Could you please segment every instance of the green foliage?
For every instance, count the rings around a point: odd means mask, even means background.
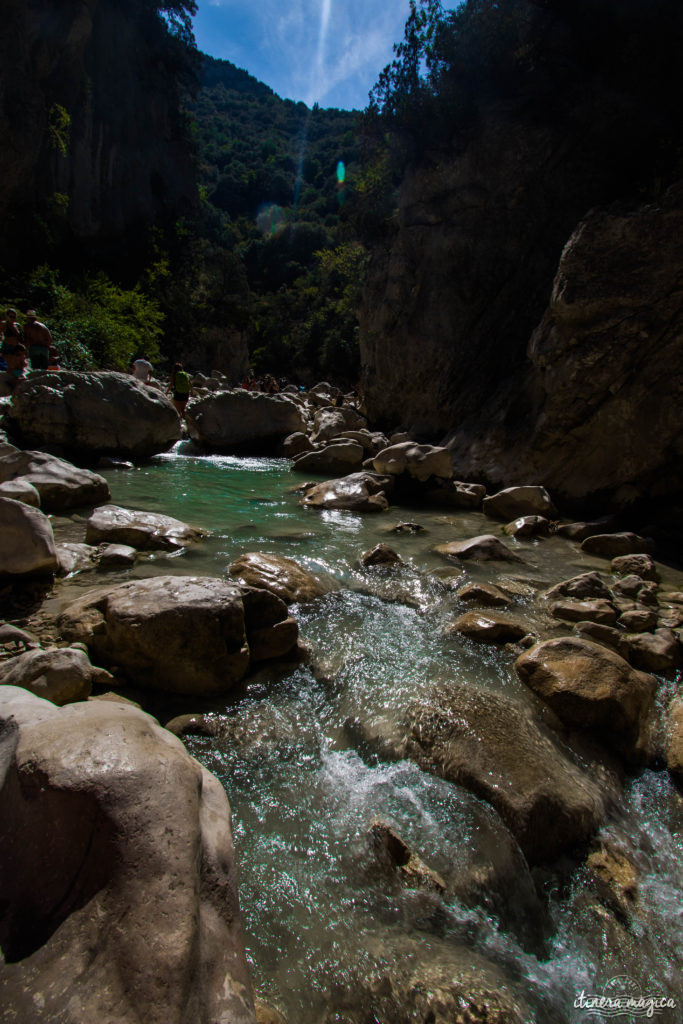
[[[139,287],[127,290],[116,285],[102,273],[87,276],[72,288],[62,284],[56,271],[43,265],[34,272],[28,284],[28,301],[38,309],[40,316],[46,320],[58,349],[62,365],[77,369],[102,368],[126,370],[134,354],[143,350],[152,361],[160,357],[159,344],[162,334],[163,316],[157,303],[144,294]]]
[[[48,116],[48,125],[47,129],[51,147],[62,155],[66,155],[70,138],[71,118],[68,112],[62,105],[55,103],[50,109]]]

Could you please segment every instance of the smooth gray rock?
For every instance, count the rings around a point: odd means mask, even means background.
[[[155,513],[127,509],[114,505],[104,505],[94,509],[88,520],[86,531],[86,543],[93,545],[108,543],[128,546],[140,550],[164,549],[173,550],[201,540],[205,532],[173,518]]]
[[[0,575],[23,576],[48,576],[58,571],[58,558],[51,524],[47,516],[40,510],[9,498],[0,498]]]

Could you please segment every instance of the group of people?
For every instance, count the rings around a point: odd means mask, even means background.
[[[171,396],[173,404],[180,418],[184,419],[185,411],[189,398],[191,389],[191,380],[189,375],[183,368],[182,363],[176,362],[173,366],[167,391]],[[149,384],[152,379],[154,369],[146,355],[140,355],[131,363],[130,371],[133,376],[142,383]]]
[[[267,373],[262,379],[257,379],[251,374],[244,378],[241,384],[241,388],[245,390],[265,393],[268,394],[277,394],[288,384],[284,379],[278,382],[271,374]]]
[[[11,391],[16,385],[17,381],[24,377],[29,363],[32,370],[48,370],[59,369],[58,359],[50,332],[46,325],[38,320],[36,311],[31,309],[26,312],[23,330],[17,319],[17,311],[11,308],[6,311],[4,319],[0,323],[0,371],[5,371]]]

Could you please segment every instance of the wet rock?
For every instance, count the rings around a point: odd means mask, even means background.
[[[112,568],[129,567],[135,564],[137,553],[135,548],[124,544],[106,544],[99,550],[98,557],[99,565],[104,568]]]
[[[103,505],[93,511],[87,522],[86,535],[86,543],[93,545],[108,543],[126,545],[138,550],[174,550],[198,541],[205,536],[204,531],[168,516],[136,510],[130,510],[114,505]]]
[[[105,468],[126,471],[134,469],[134,464],[130,461],[119,459],[109,456],[101,456],[98,460],[97,464],[98,468]]]
[[[142,458],[167,450],[181,437],[178,416],[169,399],[160,391],[145,386],[129,375],[110,371],[89,373],[62,370],[57,373],[32,375],[14,398],[7,414],[9,429],[19,437],[24,447],[51,445],[79,453],[112,453]],[[102,495],[89,503],[100,502],[108,498]]]
[[[518,658],[514,666],[522,681],[547,703],[563,722],[596,732],[602,741],[616,749],[629,760],[640,761],[648,757],[649,727],[656,686],[655,680],[650,676],[635,670],[622,658],[605,647],[580,638],[565,637],[542,642]]]
[[[639,577],[644,580],[655,581],[658,579],[658,575],[655,564],[652,558],[649,554],[625,554],[612,559],[611,565],[611,569],[614,574],[626,576],[633,575]]]
[[[447,449],[408,441],[390,446],[376,455],[373,461],[374,470],[381,474],[398,477],[405,475],[423,484],[432,477],[449,480],[453,475],[450,453]]]
[[[201,714],[185,714],[174,717],[165,724],[164,728],[179,738],[189,735],[214,736],[217,734],[217,727],[215,721],[205,715]]]
[[[394,565],[402,561],[400,556],[391,548],[387,545],[379,543],[374,548],[363,553],[360,558],[361,564],[365,567]]]
[[[603,645],[613,650],[625,660],[629,661],[630,648],[624,634],[615,628],[593,622],[578,621],[574,628],[574,633],[578,636]]]
[[[23,503],[9,498],[0,498],[0,574],[15,576],[46,576],[55,573],[58,568],[57,553],[51,524],[47,516],[41,511]]]
[[[630,660],[633,665],[648,672],[665,673],[670,671],[677,667],[680,662],[680,650],[674,633],[667,629],[657,629],[654,634],[650,633],[629,634],[627,638],[630,651]]]
[[[610,600],[610,591],[600,575],[596,572],[588,572],[559,583],[546,592],[545,597],[550,601],[556,600],[562,597],[566,597],[574,599],[595,598]]]
[[[282,452],[284,456],[292,458],[305,452],[313,451],[314,447],[308,435],[301,431],[297,431],[287,436],[284,440],[282,446]]]
[[[364,456],[364,450],[361,445],[353,441],[333,441],[324,447],[298,455],[294,459],[292,469],[298,472],[315,473],[337,473],[344,474],[361,468]]]
[[[0,975],[0,999],[7,1021],[54,1022],[67,1019],[73,1024],[183,1021],[190,1006],[193,1024],[222,1020],[253,1024],[255,1019],[244,948],[228,802],[222,785],[187,753],[180,742],[147,715],[129,705],[89,701],[58,708],[22,690],[4,686],[0,690],[0,719],[5,737],[5,765],[0,793],[0,838],[4,869],[0,878],[0,942],[7,961]]]
[[[471,949],[431,935],[424,939],[397,933],[379,933],[375,936],[366,934],[361,937],[362,944],[353,954],[351,962],[355,964],[345,977],[336,977],[332,985],[330,1009],[320,1018],[320,1024],[412,1024],[417,1021],[438,1024],[523,1024],[533,1018],[521,995],[516,993],[514,983],[496,967]]]
[[[422,768],[464,787],[494,807],[517,840],[530,864],[552,859],[588,837],[597,827],[606,811],[603,796],[591,778],[573,763],[550,734],[532,718],[527,709],[505,696],[476,686],[455,683],[447,692],[439,692],[427,701],[414,704],[407,714],[405,754]]]
[[[321,408],[315,414],[311,436],[311,441],[315,444],[330,440],[348,430],[358,430],[365,426],[365,420],[353,406],[344,405],[339,407]]]
[[[389,507],[386,492],[392,485],[391,478],[381,476],[366,472],[358,472],[344,477],[306,486],[305,492],[300,504],[305,507],[321,509],[344,509],[352,511],[379,512]]]
[[[57,544],[57,555],[59,566],[58,571],[59,575],[68,576],[77,572],[94,568],[98,552],[96,547],[82,543],[64,542]]]
[[[549,605],[550,613],[557,619],[574,622],[583,621],[589,621],[609,626],[615,625],[618,617],[618,613],[611,603],[607,601],[598,599],[591,601],[575,601],[569,600],[553,602]]]
[[[105,663],[118,665],[133,682],[141,687],[195,695],[209,695],[228,692],[246,673],[249,661],[242,597],[237,587],[216,579],[184,576],[138,580],[111,588],[101,588],[75,602],[60,615],[59,624],[65,639],[86,643],[91,654]]]
[[[485,498],[482,505],[482,510],[485,514],[498,519],[511,520],[526,516],[538,516],[556,520],[558,513],[545,487],[530,485],[507,488]]]
[[[667,720],[667,736],[664,753],[668,770],[676,777],[679,782],[683,783],[683,697],[679,696],[672,701],[669,708]]]
[[[425,533],[426,531],[425,527],[420,524],[409,522],[404,523],[400,523],[388,528],[388,532],[400,534],[416,534]]]
[[[447,634],[460,633],[474,640],[485,643],[501,644],[518,641],[528,633],[528,628],[517,622],[500,616],[486,615],[479,612],[471,611],[460,616],[447,630]]]
[[[633,861],[612,844],[601,843],[589,855],[585,864],[592,876],[593,886],[599,899],[625,920],[629,920],[638,900],[638,891],[639,873]]]
[[[658,604],[657,595],[657,585],[651,582],[645,581],[640,577],[635,575],[628,575],[616,581],[612,586],[612,593],[614,597],[622,600],[626,599],[648,605],[656,608]]]
[[[610,559],[621,556],[639,553],[651,553],[653,546],[652,541],[629,532],[603,534],[586,538],[581,544],[581,549],[587,553]]]
[[[608,532],[613,529],[615,522],[614,516],[609,516],[589,522],[577,522],[559,525],[556,531],[557,535],[579,543],[589,537]]]
[[[482,485],[451,480],[440,483],[437,487],[431,489],[426,493],[425,497],[429,502],[454,508],[479,509],[487,489]]]
[[[110,499],[109,486],[104,478],[88,470],[79,468],[64,460],[42,452],[23,451],[0,458],[0,482],[21,481],[34,487],[40,495],[40,506],[46,513],[59,512],[81,506],[99,504]]]
[[[277,1010],[260,1000],[256,1000],[255,1005],[255,1014],[256,1024],[287,1024],[285,1017]]]
[[[234,579],[247,586],[264,589],[275,595],[287,604],[310,601],[333,590],[335,585],[333,580],[311,572],[301,566],[294,559],[258,552],[246,552],[230,565],[228,572]]]
[[[20,687],[59,706],[76,701],[86,700],[90,694],[93,678],[93,668],[87,655],[83,651],[67,648],[53,648],[44,650],[32,650],[0,664],[0,684]]]
[[[8,480],[0,484],[0,497],[10,498],[14,500],[20,501],[28,505],[38,508],[40,507],[40,495],[36,488],[28,481],[21,477],[14,479]]]
[[[376,818],[370,825],[369,832],[373,848],[378,861],[384,868],[396,871],[403,883],[411,887],[420,887],[443,893],[446,889],[446,884],[439,874],[431,868],[413,851],[409,847],[396,831],[386,822]]]
[[[656,627],[658,619],[657,611],[650,609],[636,609],[622,612],[619,618],[619,623],[627,632],[640,633],[648,632]]]
[[[489,584],[470,583],[458,590],[457,595],[458,599],[469,604],[476,604],[488,607],[503,607],[508,606],[511,602],[510,598],[498,588]]]
[[[41,646],[36,636],[7,622],[0,622],[0,645],[7,646],[19,646],[27,649]]]
[[[493,561],[523,562],[523,559],[518,556],[493,535],[482,535],[463,541],[454,541],[435,547],[436,552],[448,558],[469,559],[480,561],[495,560]]]
[[[536,536],[545,536],[549,534],[549,522],[547,518],[533,515],[521,517],[507,524],[503,527],[503,531],[506,535],[518,538],[522,538]]]
[[[230,391],[224,391],[190,403],[186,412],[187,428],[191,439],[215,451],[275,450],[285,437],[297,432],[306,433],[305,416],[299,404],[288,397],[280,394],[272,395],[237,389]]]

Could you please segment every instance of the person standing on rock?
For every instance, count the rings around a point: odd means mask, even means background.
[[[52,337],[46,325],[38,321],[35,310],[28,310],[26,314],[26,321],[24,329],[24,338],[32,370],[41,369],[46,370],[48,366],[50,348],[52,344]]]
[[[172,396],[172,401],[180,418],[183,419],[185,415],[185,411],[191,390],[191,383],[189,375],[184,370],[181,363],[175,363],[172,369],[169,388],[169,392]]]
[[[153,366],[148,360],[146,355],[142,355],[133,362],[132,367],[133,376],[138,380],[147,384],[151,381],[153,373]]]
[[[16,321],[16,311],[11,308],[7,310],[5,318],[0,324],[0,333],[2,336],[2,347],[1,352],[4,357],[15,352],[18,346],[22,344],[22,337],[19,325]]]

